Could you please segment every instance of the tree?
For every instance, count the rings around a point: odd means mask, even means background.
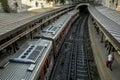
[[[62,4],[65,4],[66,0],[60,0],[61,5]]]
[[[6,0],[0,0],[3,10],[8,13],[10,12],[10,7],[9,9],[8,1]]]

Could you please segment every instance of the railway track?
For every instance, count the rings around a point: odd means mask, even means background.
[[[69,32],[66,38],[61,50],[60,50],[58,58],[54,68],[53,72],[51,76],[51,80],[91,80],[90,77],[89,71],[89,67],[88,60],[84,45],[84,35],[86,35],[85,32],[84,28],[87,18],[88,17],[84,15],[82,16],[74,23]]]
[[[82,22],[82,24],[76,23],[79,24],[74,26],[72,27],[76,27],[76,33],[74,34],[75,36],[74,37],[72,49],[71,54],[70,60],[69,71],[68,76],[68,80],[90,80],[89,67],[87,55],[85,51],[84,44],[84,37],[85,33],[84,29],[87,17],[85,15]]]

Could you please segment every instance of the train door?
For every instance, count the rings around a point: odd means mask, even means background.
[[[52,70],[54,63],[54,55],[52,49],[49,56],[49,62],[50,60],[49,65],[50,70]]]
[[[64,31],[64,35],[65,37],[68,31],[68,29],[69,23],[68,25],[69,21],[65,26]]]
[[[59,43],[60,41],[58,37],[55,41],[55,54],[58,55],[57,52],[58,54],[58,49]]]
[[[47,80],[46,73],[47,73],[48,61],[47,63],[48,59],[48,55],[47,57],[43,63],[42,65],[42,69],[40,75],[39,80]]]
[[[51,72],[52,72],[52,70],[54,63],[54,58],[53,51],[51,51],[48,57],[47,64],[46,63],[47,69],[47,73],[46,71],[45,77],[46,79],[44,80],[49,80]]]

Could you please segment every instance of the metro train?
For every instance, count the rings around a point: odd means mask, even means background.
[[[55,61],[57,58],[58,53],[61,47],[68,32],[72,24],[79,16],[79,11],[77,10],[73,10],[69,12],[64,14],[60,17],[54,22],[50,24],[50,25],[46,27],[38,33],[35,35],[33,39],[28,41],[22,46],[21,47],[17,53],[13,55],[8,57],[2,61],[0,63],[0,80],[49,80],[52,69],[54,66]]]
[[[65,14],[56,21],[48,26],[37,34],[36,36],[37,38],[41,38],[45,39],[52,40],[53,44],[53,50],[55,54],[54,55],[55,59],[58,54],[58,50],[59,51],[61,47],[63,42],[64,42],[65,37],[67,34],[69,30],[71,25],[78,17],[79,16],[78,11],[70,11],[72,12],[68,13]]]

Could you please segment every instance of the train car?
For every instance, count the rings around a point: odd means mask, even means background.
[[[65,37],[67,34],[69,30],[71,25],[79,15],[77,10],[75,10],[65,14],[62,16],[56,21],[52,23],[52,24],[48,26],[44,29],[38,34],[35,36],[39,36],[42,38],[38,39],[35,39],[28,41],[14,54],[6,58],[0,62],[0,80],[49,80],[50,74],[52,70],[55,61],[55,57],[56,57],[58,52],[61,47],[63,42],[64,42]],[[54,53],[56,54],[53,54]]]
[[[53,48],[54,55],[55,59],[58,54],[58,50],[59,51],[64,41],[65,37],[67,34],[70,28],[72,23],[79,17],[79,11],[77,10],[73,10],[69,12],[65,14],[64,14],[60,17],[54,22],[52,23],[37,34],[35,37],[37,38],[41,37],[40,38],[51,40],[53,43]]]
[[[54,58],[52,50],[52,41],[43,39],[34,39],[32,40],[27,42],[20,48],[18,52],[11,56],[7,57],[7,58],[0,62],[0,80],[48,80],[54,63]]]

